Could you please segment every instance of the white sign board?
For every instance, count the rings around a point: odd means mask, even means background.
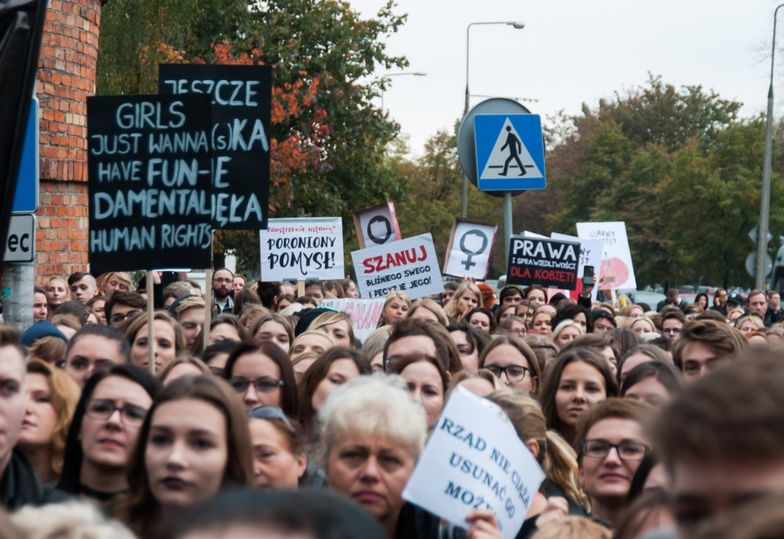
[[[383,245],[390,242],[402,239],[396,214],[395,206],[393,202],[387,202],[386,204],[364,209],[354,214],[355,227],[360,248],[371,247],[377,245]]]
[[[633,290],[637,287],[626,230],[624,222],[589,222],[585,223],[577,223],[578,238],[596,241],[603,243],[603,252],[601,264],[598,272],[597,285],[600,290],[620,289]]]
[[[460,527],[467,527],[466,515],[476,509],[487,509],[494,513],[503,537],[507,539],[514,539],[525,519],[532,500],[545,476],[534,457],[520,439],[504,411],[489,400],[478,397],[458,386],[452,393],[403,493],[403,498]]]
[[[3,258],[3,262],[28,263],[34,262],[35,256],[35,216],[31,214],[26,214],[22,215],[12,215],[9,224],[8,234],[6,239]]]
[[[583,279],[585,267],[589,266],[594,268],[594,275],[598,275],[598,271],[601,266],[603,250],[603,243],[597,240],[589,240],[569,235],[558,233],[550,233],[553,239],[580,242],[580,255],[578,267],[578,278]],[[597,300],[598,287],[594,286],[592,290],[591,296],[592,302]]]
[[[478,280],[482,280],[486,278],[489,267],[497,229],[496,225],[491,225],[458,219],[454,224],[447,251],[444,274],[458,277],[471,277]]]
[[[357,283],[363,298],[383,298],[391,291],[398,290],[406,293],[411,300],[443,293],[443,283],[432,237],[430,233],[352,252],[352,258],[357,278]]]
[[[261,281],[304,280],[311,279],[336,280],[345,278],[343,246],[342,221],[339,217],[320,217],[316,218],[292,218],[270,219],[267,230],[260,230],[261,274]]]
[[[359,341],[364,342],[371,333],[376,329],[382,313],[385,300],[384,298],[372,299],[344,298],[338,299],[326,299],[322,300],[321,307],[325,307],[346,313],[351,317],[354,335]]]

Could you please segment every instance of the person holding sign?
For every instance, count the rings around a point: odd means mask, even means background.
[[[385,531],[387,539],[436,539],[440,537],[440,518],[402,499],[402,493],[423,450],[427,434],[425,413],[420,405],[415,402],[399,378],[376,375],[371,377],[360,377],[349,382],[329,398],[320,412],[323,450],[322,461],[329,487],[355,500],[378,519]],[[467,537],[494,539],[501,537],[494,525],[494,520],[483,511],[474,511],[466,518],[474,524],[468,531]]]

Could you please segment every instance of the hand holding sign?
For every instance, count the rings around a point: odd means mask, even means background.
[[[446,253],[445,274],[459,277],[477,279],[484,279],[489,268],[496,231],[495,225],[491,225],[459,219],[454,223]]]

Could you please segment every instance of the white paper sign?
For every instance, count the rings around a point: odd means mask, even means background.
[[[580,256],[578,268],[578,278],[583,278],[585,266],[590,266],[594,268],[595,275],[598,275],[598,271],[601,267],[602,256],[604,247],[601,241],[593,240],[589,240],[569,235],[558,233],[552,233],[551,238],[569,241],[575,241],[580,243]],[[598,287],[594,286],[592,290],[591,296],[592,302],[597,300]]]
[[[451,243],[448,247],[445,268],[445,274],[457,277],[472,277],[478,280],[482,280],[486,278],[496,232],[496,226],[459,220],[455,224],[451,239]]]
[[[356,231],[361,247],[371,247],[377,245],[382,245],[394,241],[402,239],[397,219],[395,207],[393,202],[387,202],[386,204],[364,209],[354,215]]]
[[[384,298],[390,291],[397,290],[405,292],[411,300],[443,293],[443,283],[432,237],[430,233],[352,252],[352,258],[357,278],[357,284],[363,298]]]
[[[319,217],[317,218],[295,218],[269,219],[268,229],[260,231],[261,273],[261,281],[267,281],[320,279],[327,280],[345,278],[343,246],[342,221],[337,217]]]
[[[578,236],[582,239],[592,240],[601,242],[604,246],[601,264],[599,269],[597,283],[600,290],[620,289],[633,290],[637,287],[627,235],[624,222],[589,222],[585,223],[577,223]]]
[[[383,310],[385,298],[371,299],[341,298],[339,299],[324,299],[320,306],[331,308],[345,313],[351,316],[354,336],[362,342],[376,329]]]
[[[452,393],[403,493],[403,498],[460,527],[468,527],[465,516],[475,509],[488,509],[494,513],[501,533],[507,539],[513,539],[519,531],[527,515],[529,506],[545,476],[536,460],[519,437],[504,411],[488,400],[478,397],[458,386]]]

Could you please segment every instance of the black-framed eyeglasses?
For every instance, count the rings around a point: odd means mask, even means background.
[[[268,377],[263,377],[253,380],[249,380],[242,378],[232,378],[229,383],[236,392],[241,394],[246,392],[252,384],[257,393],[270,393],[284,385],[284,381]]]
[[[86,414],[96,419],[107,420],[116,411],[120,411],[120,416],[123,422],[128,425],[137,426],[142,423],[147,413],[147,409],[143,407],[131,404],[125,404],[119,407],[112,399],[93,399],[88,402],[86,409]]]
[[[274,406],[260,406],[252,409],[249,413],[250,417],[256,419],[261,419],[281,422],[285,427],[288,430],[293,433],[297,431],[296,430],[285,413],[281,408]]]
[[[641,461],[649,451],[649,447],[642,443],[627,441],[623,441],[618,444],[613,444],[606,440],[598,439],[590,439],[584,441],[582,447],[582,453],[584,457],[596,459],[605,459],[608,455],[611,449],[615,448],[620,459],[626,461]]]
[[[496,365],[485,365],[483,368],[487,369],[500,379],[503,373],[510,382],[518,382],[524,380],[527,373],[532,372],[527,367],[512,365],[504,367]]]
[[[131,310],[125,313],[114,313],[111,315],[110,322],[113,323],[118,323],[122,322],[131,317],[133,317],[144,312],[141,310]]]

